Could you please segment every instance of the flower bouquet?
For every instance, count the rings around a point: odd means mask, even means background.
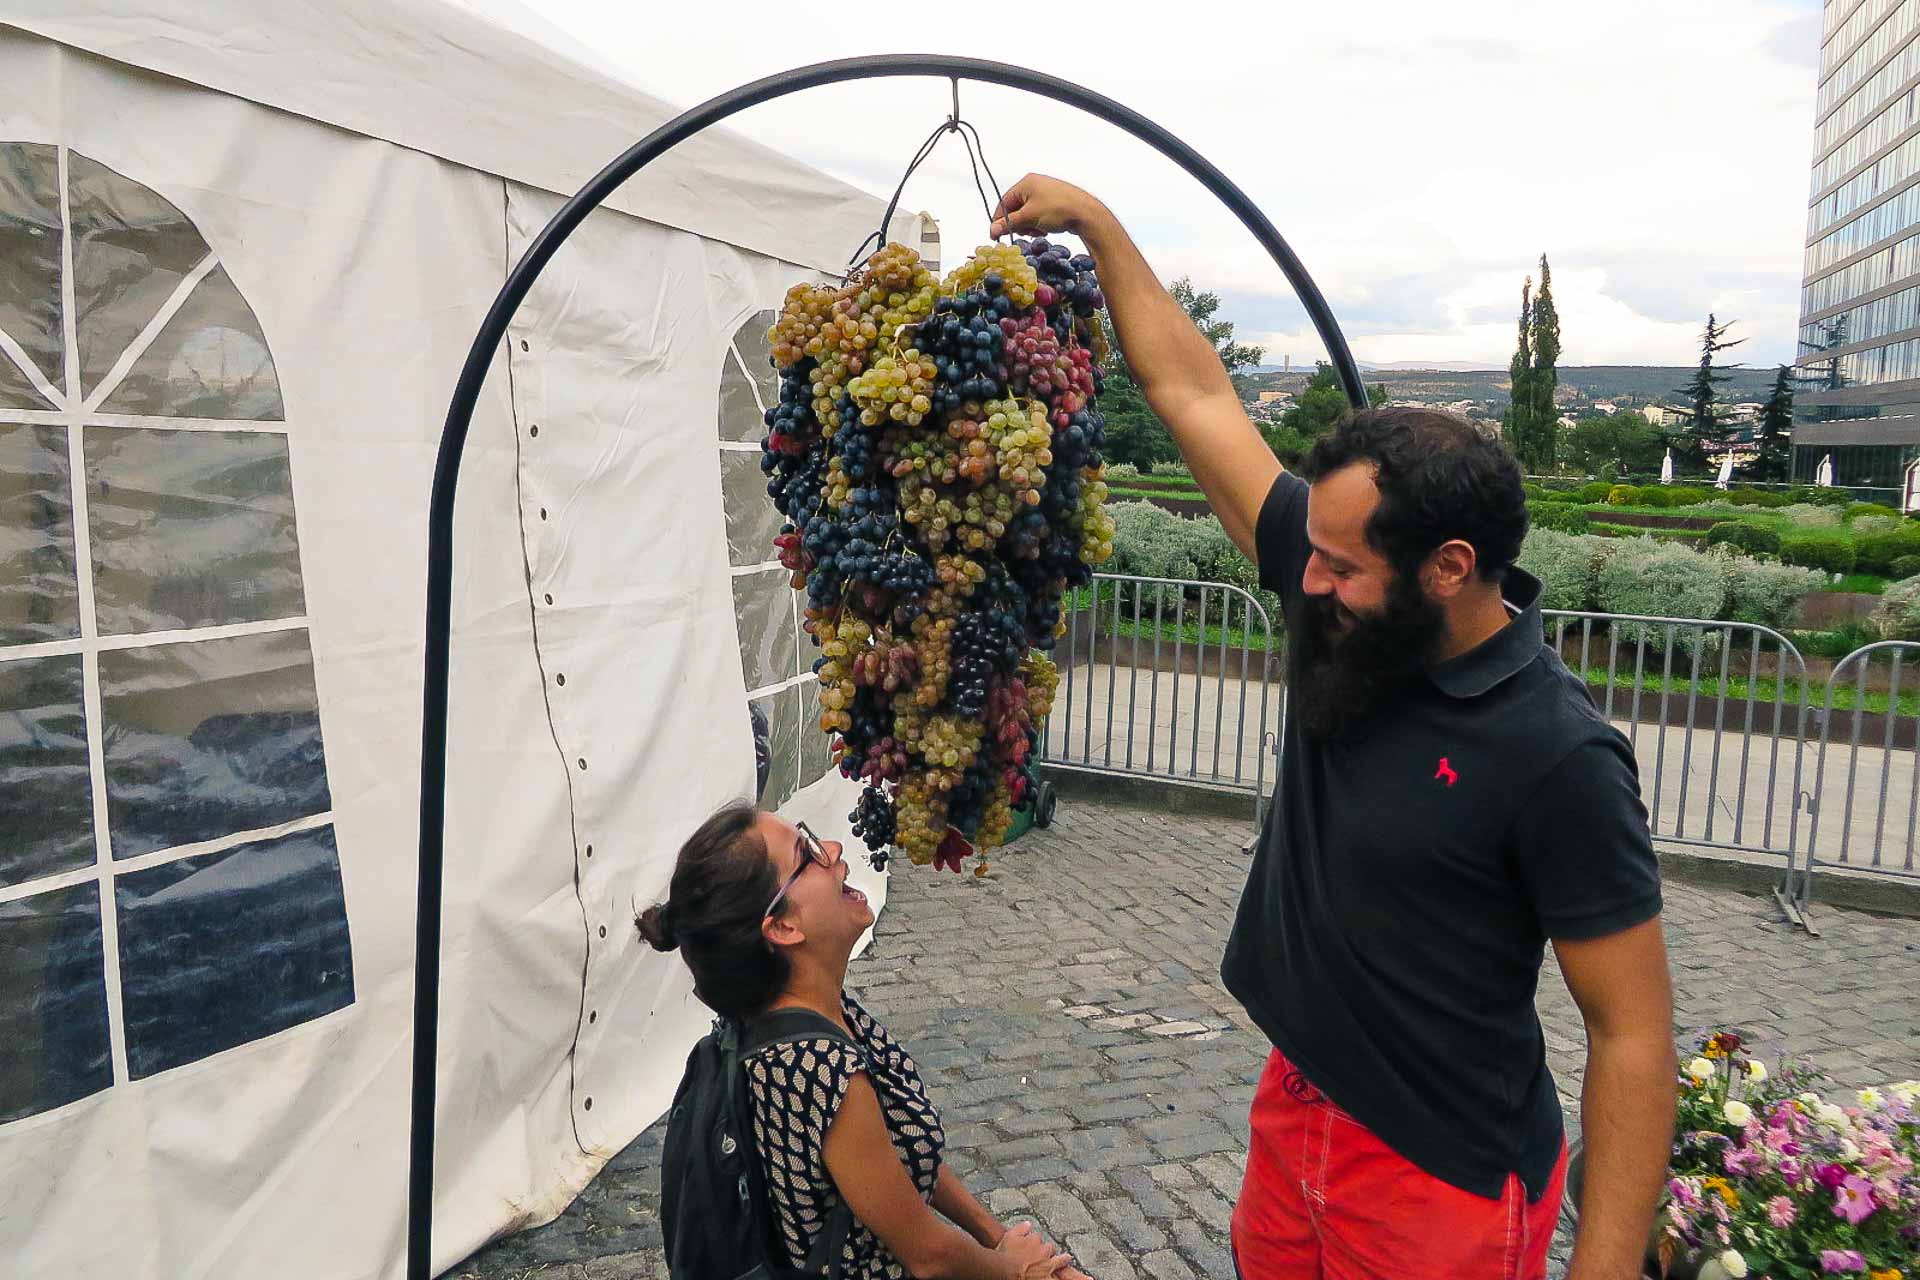
[[[1723,1032],[1701,1038],[1681,1074],[1677,1124],[1667,1201],[1656,1224],[1661,1275],[1769,1277],[1780,1280],[1857,1275],[1866,1280],[1920,1280],[1920,1081],[1859,1090],[1849,1106],[1823,1100],[1816,1088],[1825,1081],[1813,1071],[1786,1066],[1775,1076],[1746,1052],[1738,1034]]]

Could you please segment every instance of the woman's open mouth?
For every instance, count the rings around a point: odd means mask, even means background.
[[[842,896],[863,905],[867,904],[867,899],[864,893],[847,883],[842,889]]]

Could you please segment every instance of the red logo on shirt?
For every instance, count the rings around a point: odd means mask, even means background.
[[[1448,758],[1442,757],[1439,762],[1437,771],[1434,776],[1435,780],[1444,781],[1448,788],[1453,787],[1458,780],[1458,776],[1456,772],[1450,765]]]

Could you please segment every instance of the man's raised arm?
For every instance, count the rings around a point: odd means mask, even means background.
[[[992,226],[992,234],[1067,232],[1081,237],[1092,254],[1120,346],[1151,408],[1166,425],[1227,534],[1249,558],[1258,561],[1254,537],[1259,511],[1282,467],[1245,412],[1220,358],[1185,311],[1168,293],[1112,212],[1086,191],[1056,179],[1030,174],[1006,192]]]

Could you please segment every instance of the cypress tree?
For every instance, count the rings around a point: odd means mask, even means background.
[[[1510,403],[1503,420],[1503,436],[1510,450],[1524,462],[1533,406],[1529,385],[1532,375],[1531,328],[1532,317],[1531,280],[1529,275],[1524,285],[1518,323],[1517,350],[1510,364]]]

